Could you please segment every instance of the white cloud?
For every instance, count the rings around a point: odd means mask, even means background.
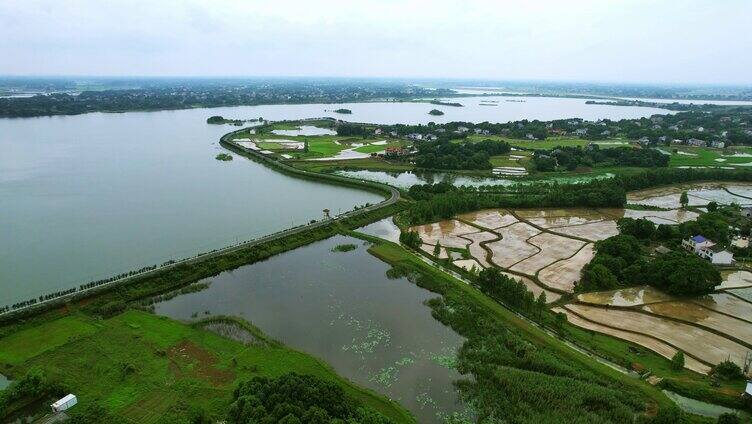
[[[660,1],[635,0],[431,1],[312,1],[290,0],[258,1],[70,0],[66,1],[6,0],[0,3],[0,68],[1,74],[172,75],[269,75],[439,77],[506,79],[565,79],[615,81],[751,83],[752,58],[748,52],[752,38],[746,30],[752,11],[752,2],[741,0],[715,1],[710,0]]]

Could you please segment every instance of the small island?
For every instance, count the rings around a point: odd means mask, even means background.
[[[334,110],[335,113],[342,114],[352,114],[352,111],[349,109],[342,108]]]
[[[231,161],[233,160],[233,156],[230,155],[225,153],[220,153],[214,158],[221,161]]]
[[[217,125],[221,124],[225,124],[242,125],[243,121],[241,120],[235,120],[227,119],[222,116],[212,116],[207,119],[207,124],[213,124]]]
[[[431,115],[437,116],[444,115],[444,112],[441,111],[437,109],[433,109],[428,113]]]

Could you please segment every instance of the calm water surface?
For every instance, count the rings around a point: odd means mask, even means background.
[[[431,184],[445,182],[460,186],[471,186],[475,187],[491,185],[507,186],[517,184],[528,184],[536,181],[534,180],[511,179],[467,176],[463,175],[431,172],[395,172],[359,170],[357,171],[335,171],[336,174],[358,179],[384,183],[401,188],[408,188],[414,185]],[[537,181],[565,183],[585,182],[599,179],[612,178],[615,174],[606,173],[598,175],[555,177]]]
[[[292,178],[240,157],[230,162],[217,161],[214,157],[223,150],[217,144],[219,137],[232,128],[205,124],[206,117],[212,110],[114,114],[93,113],[81,116],[0,120],[0,292],[0,306],[140,267],[189,256],[243,240],[264,235],[323,217],[322,210],[345,211],[362,204],[380,202],[381,196],[359,190]]]
[[[523,103],[500,102],[498,107],[479,106],[488,97],[460,99],[465,107],[444,107],[425,103],[393,102],[259,106],[113,114],[94,113],[84,115],[0,120],[0,301],[3,305],[171,259],[182,258],[248,238],[264,235],[320,217],[322,210],[344,211],[361,204],[380,200],[375,194],[286,177],[262,166],[236,157],[231,163],[213,159],[222,150],[217,144],[218,137],[236,127],[204,123],[209,116],[220,115],[235,119],[262,118],[276,120],[330,116],[343,117],[330,111],[341,107],[353,110],[347,120],[378,123],[411,123],[444,122],[456,120],[502,122],[519,119],[547,119],[578,117],[588,119],[641,117],[666,111],[648,108],[588,105],[581,99],[529,98]],[[440,108],[447,114],[438,117],[427,114],[431,108]]]
[[[416,286],[404,278],[389,279],[385,276],[389,266],[369,254],[361,240],[339,236],[210,278],[210,287],[204,291],[180,296],[156,305],[156,313],[188,321],[195,312],[201,318],[206,310],[213,314],[236,315],[252,322],[273,338],[319,357],[332,365],[339,374],[397,400],[417,416],[419,422],[439,422],[439,416],[461,409],[452,382],[461,376],[452,367],[456,352],[464,339],[431,317],[430,308],[423,304],[426,300],[438,296]],[[355,243],[359,248],[349,252],[332,252],[332,248],[341,243]]]

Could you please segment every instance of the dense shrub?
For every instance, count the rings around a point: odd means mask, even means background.
[[[228,414],[228,422],[235,424],[268,423],[314,423],[347,422],[371,424],[391,423],[392,421],[375,411],[360,404],[344,392],[340,386],[311,375],[300,375],[293,372],[273,379],[262,377],[256,377],[249,381],[241,382],[233,394],[233,401]]]

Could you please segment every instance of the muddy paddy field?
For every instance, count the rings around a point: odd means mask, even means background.
[[[676,224],[696,219],[700,214],[696,211],[680,209],[679,197],[684,190],[688,192],[691,206],[704,206],[713,201],[723,204],[751,204],[752,185],[735,184],[700,184],[668,187],[628,193],[629,204],[658,207],[662,210],[573,208],[567,209],[518,210],[494,209],[462,214],[453,219],[410,228],[418,232],[423,242],[422,251],[433,256],[439,243],[439,258],[451,258],[452,263],[469,270],[496,267],[526,285],[536,296],[545,291],[548,303],[557,302],[554,311],[564,313],[571,324],[595,332],[612,336],[647,348],[669,359],[679,350],[685,352],[686,368],[706,375],[714,365],[729,358],[741,366],[747,353],[752,350],[752,272],[742,269],[722,271],[723,281],[712,295],[691,299],[676,299],[649,286],[635,287],[605,292],[586,293],[571,297],[582,268],[594,257],[594,242],[619,234],[615,221],[622,217],[645,218],[657,224]],[[564,294],[570,300],[566,303],[558,302]]]

